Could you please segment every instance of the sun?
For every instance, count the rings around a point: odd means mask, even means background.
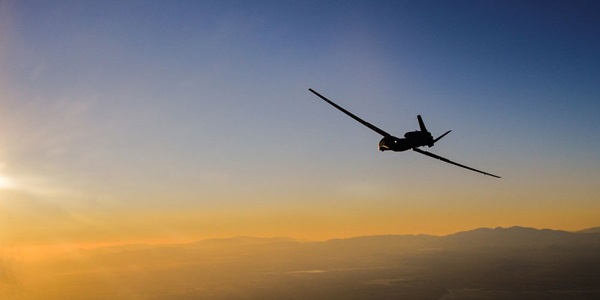
[[[0,189],[9,189],[13,187],[14,187],[14,182],[9,178],[0,174]]]

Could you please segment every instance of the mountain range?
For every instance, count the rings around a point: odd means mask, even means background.
[[[240,237],[206,240],[190,243],[170,245],[144,245],[122,246],[81,251],[44,265],[53,278],[42,278],[27,293],[27,299],[89,299],[93,298],[140,299],[600,299],[600,235],[597,228],[575,232],[520,227],[475,229],[444,236],[416,235],[393,235],[369,236],[314,242],[297,241],[289,238],[266,238]]]

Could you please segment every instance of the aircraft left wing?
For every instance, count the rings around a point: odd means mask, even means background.
[[[490,176],[497,178],[502,178],[499,176],[495,175],[475,169],[455,162],[449,160],[443,157],[437,155],[417,148],[413,148],[412,150],[430,157],[435,158],[448,163],[467,169]]]
[[[366,121],[360,118],[348,111],[333,102],[312,89],[313,88],[309,88],[309,91],[336,108],[357,121],[374,131],[385,137],[390,136],[390,134],[386,132]]]

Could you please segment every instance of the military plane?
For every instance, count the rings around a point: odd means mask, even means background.
[[[432,147],[435,143],[452,131],[450,130],[434,139],[432,135],[426,128],[422,118],[419,114],[417,117],[420,129],[420,130],[408,132],[404,133],[404,138],[398,138],[367,122],[341,107],[317,92],[310,88],[309,91],[339,110],[372,130],[383,136],[379,143],[379,151],[387,151],[389,150],[397,152],[405,151],[411,149],[416,152],[463,168],[497,178],[501,178],[501,177],[457,163],[432,153],[417,148],[424,146]]]

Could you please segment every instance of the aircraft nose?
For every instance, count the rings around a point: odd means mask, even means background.
[[[389,138],[385,137],[379,142],[378,147],[380,151],[390,150],[390,148],[388,144],[388,139]]]

